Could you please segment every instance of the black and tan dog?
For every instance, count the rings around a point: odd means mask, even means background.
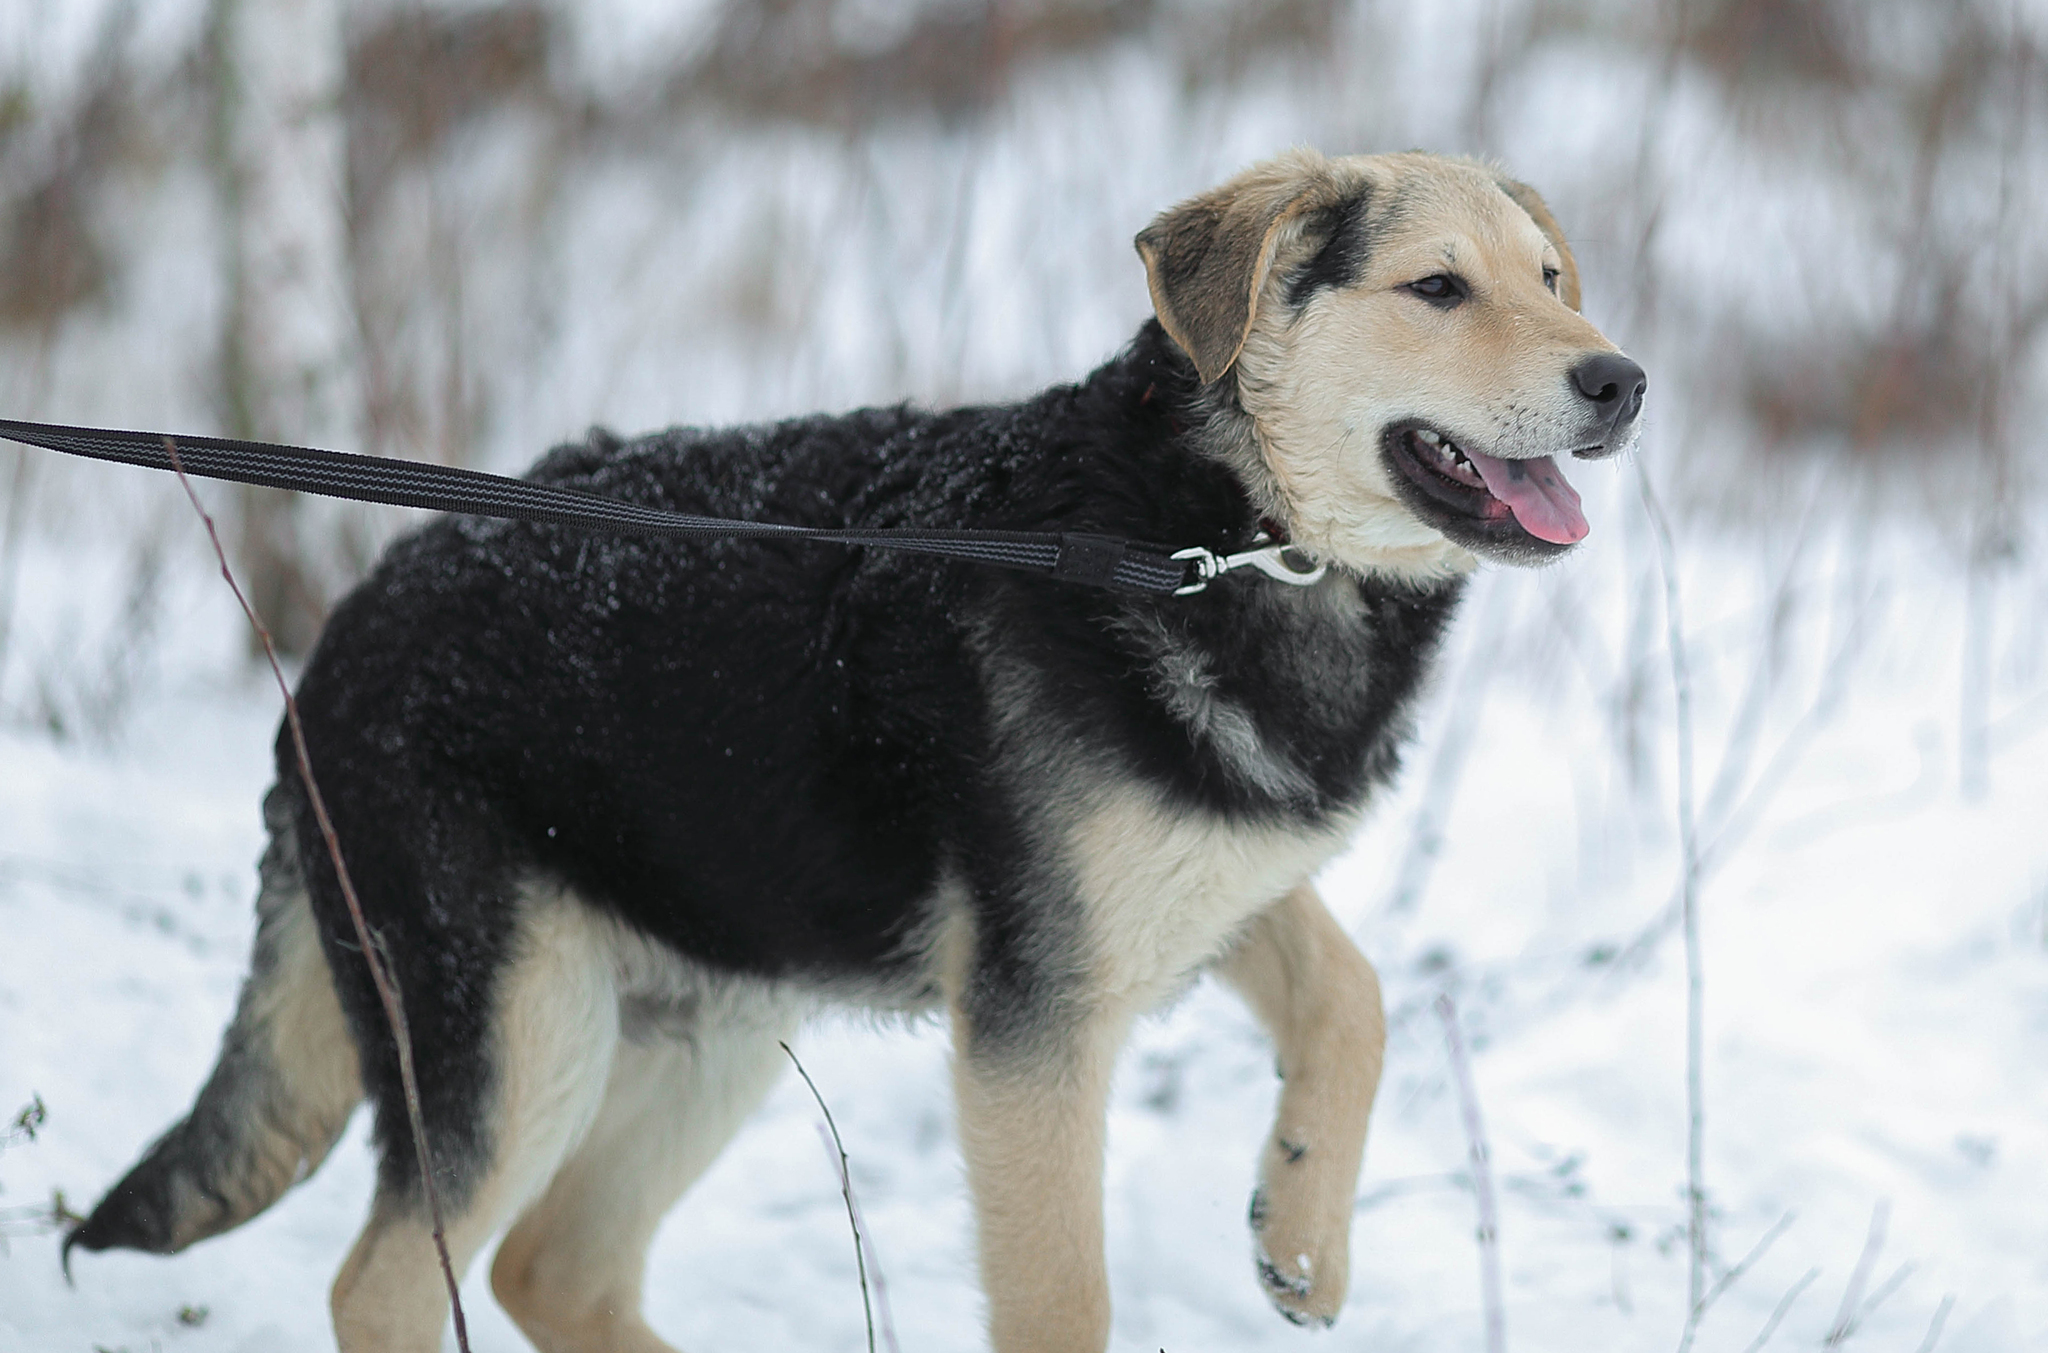
[[[444,519],[399,543],[331,619],[299,689],[312,755],[366,909],[395,961],[416,1044],[424,1111],[459,1265],[509,1222],[491,1281],[517,1322],[543,1350],[664,1350],[638,1315],[645,1251],[656,1225],[778,1076],[783,1038],[829,1003],[946,1012],[995,1349],[1102,1350],[1109,1330],[1100,1185],[1110,1067],[1132,1021],[1207,967],[1242,992],[1275,1038],[1284,1087],[1252,1210],[1258,1278],[1290,1319],[1332,1320],[1347,1290],[1347,1226],[1384,1043],[1377,978],[1308,887],[1395,771],[1415,696],[1476,557],[1535,564],[1561,555],[1588,530],[1557,457],[1608,457],[1634,438],[1644,374],[1579,315],[1576,265],[1537,194],[1477,163],[1419,155],[1332,160],[1297,151],[1166,212],[1138,237],[1157,314],[1126,351],[1084,381],[1014,405],[933,413],[900,408],[623,442],[599,433],[540,462],[535,477],[685,512],[826,526],[1052,529],[1240,551],[1270,532],[1329,566],[1312,587],[1230,573],[1198,595],[1154,598],[838,546],[603,540],[549,527]],[[321,1161],[364,1094],[375,1101],[382,1170],[371,1218],[332,1289],[343,1350],[437,1350],[446,1314],[392,1050],[290,755],[281,746],[252,975],[199,1102],[105,1198],[70,1243],[170,1252],[248,1219]]]

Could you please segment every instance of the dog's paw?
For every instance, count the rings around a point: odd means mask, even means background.
[[[1254,1190],[1247,1215],[1254,1237],[1254,1265],[1261,1286],[1280,1314],[1294,1324],[1327,1328],[1332,1325],[1343,1302],[1346,1276],[1339,1267],[1318,1266],[1312,1246],[1288,1243],[1296,1233],[1284,1216],[1276,1221],[1266,1188]]]
[[[1255,1247],[1255,1268],[1262,1287],[1280,1314],[1294,1325],[1328,1327],[1335,1323],[1337,1305],[1341,1304],[1341,1294],[1334,1303],[1318,1293],[1313,1258],[1304,1251],[1276,1261],[1261,1244]]]
[[[1348,1230],[1350,1214],[1348,1191],[1335,1188],[1318,1176],[1312,1154],[1301,1144],[1276,1137],[1270,1144],[1260,1187],[1253,1192],[1247,1218],[1253,1234],[1255,1270],[1262,1288],[1281,1315],[1295,1324],[1325,1327],[1333,1324],[1343,1303],[1348,1285]]]

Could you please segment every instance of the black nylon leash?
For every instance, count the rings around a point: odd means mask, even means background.
[[[1301,569],[1268,567],[1267,555],[1278,561],[1280,546],[1223,558],[1202,547],[1180,550],[1085,533],[869,528],[831,529],[726,520],[657,509],[568,488],[428,463],[222,438],[89,428],[0,419],[0,438],[81,457],[171,471],[165,440],[175,443],[179,463],[188,475],[373,503],[573,527],[611,534],[693,539],[722,537],[809,540],[901,550],[1015,569],[1076,583],[1157,594],[1198,592],[1218,573],[1248,564],[1288,581],[1314,581]]]

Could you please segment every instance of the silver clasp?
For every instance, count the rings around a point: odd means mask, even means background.
[[[1173,559],[1193,562],[1198,579],[1177,589],[1174,595],[1189,595],[1201,592],[1216,578],[1227,572],[1244,567],[1251,567],[1280,582],[1295,586],[1308,586],[1320,582],[1327,570],[1327,564],[1311,563],[1306,554],[1289,543],[1268,543],[1271,539],[1262,533],[1254,539],[1253,549],[1222,557],[1203,547],[1192,547],[1173,553]]]

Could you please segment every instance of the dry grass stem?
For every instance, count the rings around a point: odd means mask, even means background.
[[[1680,1353],[1690,1349],[1706,1313],[1721,1296],[1734,1285],[1793,1223],[1796,1214],[1788,1212],[1762,1236],[1746,1255],[1719,1278],[1689,1315],[1679,1346]]]
[[[1682,600],[1675,546],[1668,522],[1643,461],[1637,460],[1639,490],[1651,527],[1664,585],[1666,626],[1674,695],[1677,750],[1677,808],[1681,847],[1680,916],[1684,940],[1686,979],[1686,1077],[1688,1110],[1686,1199],[1689,1259],[1688,1342],[1705,1300],[1709,1245],[1703,1164],[1704,1136],[1703,960],[1700,935],[1699,894],[1701,860],[1694,804],[1694,736],[1691,674],[1684,638]]]
[[[35,1095],[0,1131],[0,1151],[21,1141],[33,1143],[40,1129],[47,1120],[47,1109],[39,1093]]]
[[[1835,1349],[1855,1333],[1866,1310],[1863,1297],[1871,1273],[1884,1247],[1889,1216],[1890,1205],[1888,1200],[1880,1200],[1874,1208],[1865,1246],[1849,1278],[1837,1314],[1822,1341],[1823,1347]]]
[[[1791,1287],[1781,1299],[1755,1340],[1745,1349],[1745,1353],[1761,1353],[1799,1296],[1819,1278],[1820,1270],[1816,1268],[1808,1271]]]
[[[172,468],[206,530],[218,560],[222,574],[258,638],[283,700],[301,779],[324,840],[366,964],[381,1001],[393,1037],[422,1186],[430,1211],[434,1244],[451,1305],[456,1341],[461,1353],[470,1353],[466,1322],[446,1240],[440,1196],[434,1179],[413,1060],[412,1043],[398,990],[390,976],[380,937],[373,937],[343,857],[336,832],[315,779],[297,705],[279,660],[272,636],[236,581],[213,519],[204,508],[182,466],[173,437],[163,439]]]
[[[1910,1261],[1900,1265],[1887,1280],[1871,1292],[1858,1307],[1849,1332],[1853,1334],[1876,1311],[1878,1307],[1897,1291],[1916,1270],[1918,1266]]]
[[[879,1328],[882,1343],[890,1353],[900,1353],[900,1346],[895,1335],[884,1277],[874,1245],[872,1230],[867,1224],[850,1181],[850,1163],[835,1134],[825,1122],[819,1122],[814,1125],[840,1180],[843,1193],[849,1206],[858,1241],[864,1250],[868,1275],[873,1287],[875,1320]]]
[[[1476,1234],[1480,1256],[1487,1353],[1504,1353],[1507,1347],[1505,1309],[1499,1250],[1499,1216],[1490,1162],[1490,1152],[1468,1054],[1453,999],[1448,992],[1439,994],[1433,1004],[1443,1024],[1465,1131],[1479,1223]]]
[[[1445,709],[1448,714],[1436,740],[1437,747],[1385,909],[1391,915],[1407,915],[1417,910],[1442,851],[1447,825],[1478,730],[1493,675],[1498,667],[1498,644],[1493,638],[1498,628],[1503,590],[1496,578],[1469,630],[1475,636],[1465,653]]]
[[[870,1353],[876,1350],[876,1320],[868,1273],[867,1246],[851,1184],[849,1161],[828,1105],[818,1088],[788,1043],[780,1042],[781,1046],[810,1091],[824,1117],[824,1126],[829,1134],[831,1150],[836,1154],[836,1171],[839,1177],[855,1244],[857,1265],[866,1322],[867,1346]],[[893,1353],[898,1349],[894,1333],[890,1329],[887,1341]],[[879,1269],[876,1276],[879,1287]]]
[[[20,555],[25,539],[33,460],[26,451],[16,448],[14,455],[14,467],[10,478],[4,514],[0,516],[0,677],[4,677],[9,644]]]
[[[1933,1353],[1941,1337],[1946,1321],[1954,1306],[1956,1298],[1952,1293],[1944,1296],[1931,1319],[1928,1331],[1916,1353]]]
[[[1751,665],[1714,774],[1700,805],[1700,818],[1705,823],[1725,822],[1754,762],[1754,754],[1786,664],[1785,647],[1804,593],[1802,564],[1812,542],[1815,517],[1831,479],[1817,474],[1791,541],[1783,557],[1773,562],[1768,574],[1773,578],[1772,595],[1766,608],[1758,654]]]

